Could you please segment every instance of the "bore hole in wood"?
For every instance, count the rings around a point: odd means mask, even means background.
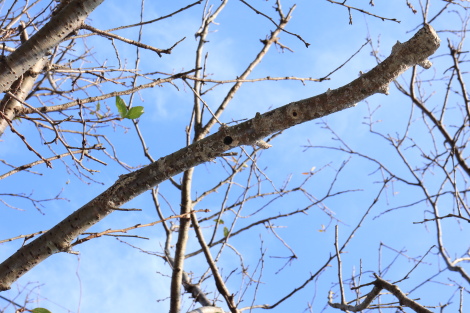
[[[232,137],[230,136],[226,136],[224,139],[224,144],[226,145],[230,145],[233,141]]]

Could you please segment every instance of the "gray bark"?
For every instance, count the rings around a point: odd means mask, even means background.
[[[13,52],[0,61],[0,92],[4,92],[8,91],[15,81],[32,68],[45,57],[47,52],[58,45],[62,41],[72,32],[80,28],[87,17],[103,0],[73,0],[54,14],[48,23],[24,43]],[[18,106],[13,100],[2,106],[0,110],[3,114],[3,118],[0,116],[0,135],[3,133],[7,125],[6,119],[11,121],[15,116]]]

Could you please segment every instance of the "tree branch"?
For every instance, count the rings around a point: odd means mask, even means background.
[[[217,289],[224,298],[229,308],[232,313],[239,313],[233,299],[235,297],[229,291],[225,284],[214,260],[212,256],[209,248],[205,241],[204,237],[198,222],[196,214],[192,211],[191,218],[192,224],[196,233],[197,238],[204,253],[204,255],[213,275]]]
[[[376,280],[371,283],[374,287],[367,295],[365,299],[361,304],[354,306],[345,304],[333,303],[331,301],[331,293],[330,298],[329,305],[334,308],[337,308],[343,311],[347,311],[358,312],[367,309],[376,296],[377,297],[382,289],[385,289],[395,296],[399,301],[399,306],[405,306],[410,308],[414,311],[418,313],[433,313],[415,301],[409,298],[395,285],[384,280],[380,277],[374,273]]]
[[[291,103],[263,114],[257,113],[255,118],[231,127],[221,127],[218,132],[162,158],[141,169],[126,175],[121,175],[114,185],[73,213],[46,233],[21,248],[0,265],[0,290],[7,290],[15,280],[54,253],[68,251],[73,240],[87,229],[124,204],[144,192],[175,175],[219,156],[226,151],[242,145],[254,145],[258,141],[271,134],[291,127],[353,106],[358,102],[376,93],[387,93],[389,84],[410,67],[420,64],[427,68],[431,66],[427,58],[435,52],[439,46],[440,40],[430,25],[425,25],[413,38],[402,44],[398,42],[393,48],[390,56],[370,71],[347,85],[310,98]],[[4,79],[0,76],[0,82]]]
[[[9,89],[13,82],[46,55],[47,51],[55,47],[71,33],[80,27],[84,21],[93,10],[105,0],[73,0],[55,15],[51,19],[47,24],[17,49],[5,58],[0,64],[0,91],[4,92]]]

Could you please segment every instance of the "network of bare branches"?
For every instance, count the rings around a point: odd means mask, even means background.
[[[421,18],[405,43],[396,43],[391,53],[380,50],[380,42],[371,37],[350,49],[350,55],[317,76],[253,75],[272,50],[288,54],[296,50],[290,45],[313,49],[305,34],[289,29],[297,6],[284,7],[281,0],[259,4],[247,1],[198,1],[169,5],[169,11],[145,20],[146,1],[140,1],[140,18],[134,23],[99,29],[89,15],[102,1],[63,0],[47,2],[7,1],[0,3],[0,36],[1,40],[0,81],[3,97],[0,103],[0,131],[3,146],[16,139],[21,156],[1,159],[0,182],[17,177],[40,177],[50,170],[88,185],[108,185],[107,168],[119,169],[121,175],[104,192],[71,209],[68,217],[22,233],[9,233],[0,240],[0,245],[11,245],[19,250],[2,258],[0,265],[0,291],[7,290],[24,274],[55,253],[79,254],[78,248],[112,238],[122,246],[156,259],[163,269],[152,278],[166,283],[168,292],[157,300],[166,303],[169,312],[239,312],[271,309],[285,311],[301,297],[304,312],[324,311],[431,312],[434,308],[442,312],[456,301],[463,313],[463,294],[469,292],[469,247],[465,240],[470,214],[468,200],[470,168],[468,143],[469,139],[470,99],[466,88],[468,9],[464,1],[400,1],[400,5]],[[377,66],[347,85],[307,99],[249,117],[230,116],[242,86],[252,84],[297,82],[306,86],[326,83],[369,46]],[[285,129],[316,118],[325,136],[332,139],[328,145],[310,143],[303,153],[326,151],[341,156],[336,160],[281,180],[272,177],[271,164],[263,158]],[[236,9],[267,26],[255,49],[232,77],[213,73],[209,53],[222,15]],[[409,251],[381,242],[377,249],[378,263],[363,265],[363,257],[375,248],[362,246],[357,236],[365,226],[400,213],[405,223],[424,228],[435,239],[416,243],[421,249]],[[401,121],[394,120],[385,105],[368,104],[365,122],[371,147],[357,147],[349,135],[337,132],[325,116],[348,108],[376,93],[388,93],[390,83],[408,111],[400,107]],[[155,96],[155,88],[191,105],[185,116],[181,141],[164,126],[150,130],[145,125],[146,113],[140,103]],[[67,203],[60,190],[52,196],[36,196],[26,181],[22,190],[0,192],[0,202],[11,211],[27,211],[28,203],[36,214],[47,214],[49,203]],[[341,1],[324,0],[339,12],[349,12],[343,23],[352,25],[355,14],[393,24],[400,19],[377,10],[373,0],[364,8]],[[200,17],[200,24],[185,35],[168,41],[153,40],[145,34],[162,25],[173,25],[190,15]],[[18,288],[16,297],[2,297],[2,312],[32,311],[36,305],[30,300],[37,287]],[[445,303],[425,303],[412,295],[430,287],[439,277],[453,293]],[[308,232],[289,232],[285,230],[311,226],[313,216],[324,223],[314,233],[331,234],[327,248],[309,246],[299,253],[298,248],[308,244]],[[141,220],[98,230],[88,229],[109,214],[139,216]],[[336,214],[336,208],[349,205],[357,197],[361,198],[361,210],[353,220],[346,220]],[[145,192],[151,207],[151,221],[142,216],[143,207],[125,207],[126,202]],[[458,17],[461,29],[431,27],[450,16]],[[354,251],[359,257],[349,278],[344,278],[344,262]],[[446,53],[430,57],[440,45],[436,33],[445,34]],[[182,47],[189,40],[195,41],[194,49],[180,58]],[[372,186],[365,197],[359,179],[370,179]],[[154,146],[157,131],[164,134],[160,144],[176,151]],[[166,60],[176,60],[172,68],[156,60],[151,66],[147,59]],[[158,247],[149,250],[142,242],[158,239]],[[317,285],[324,276],[331,285],[330,291]],[[367,169],[359,174],[355,171],[359,161]],[[395,196],[399,193],[412,194],[403,200]],[[387,227],[399,229],[405,226],[386,223]],[[205,171],[194,170],[204,162]],[[134,162],[126,154],[139,155]],[[46,180],[37,187],[48,188]],[[411,67],[408,75],[397,77]],[[278,276],[287,282],[278,285]]]
[[[415,292],[433,281],[444,272],[457,274],[457,278],[446,278],[452,282],[449,286],[456,293],[460,293],[459,311],[463,311],[462,294],[468,292],[469,275],[466,264],[470,261],[468,244],[460,239],[470,218],[470,212],[468,208],[469,174],[468,152],[470,112],[468,108],[468,95],[465,76],[467,72],[466,52],[462,50],[465,45],[466,37],[460,29],[448,30],[452,35],[447,38],[447,51],[434,58],[434,62],[443,65],[429,78],[422,78],[423,73],[415,66],[409,78],[394,81],[396,88],[403,96],[403,101],[408,104],[408,109],[404,116],[405,123],[392,134],[384,131],[384,125],[395,121],[382,119],[381,106],[369,106],[369,116],[364,124],[368,127],[372,138],[376,139],[373,144],[387,149],[390,153],[386,158],[356,149],[341,136],[325,121],[321,122],[323,128],[331,133],[338,145],[321,146],[309,145],[308,148],[318,148],[338,151],[354,158],[362,159],[374,165],[373,173],[395,194],[406,191],[414,194],[405,202],[390,206],[377,215],[376,219],[392,214],[420,208],[422,217],[409,223],[424,225],[435,241],[428,252],[435,256],[434,261],[428,256],[429,262],[437,262],[443,261],[443,265],[410,288],[408,292]],[[375,288],[365,295],[357,294],[357,299],[364,301],[355,305],[346,304],[341,287],[341,303],[334,303],[330,299],[330,305],[341,310],[354,312],[369,308],[395,308],[410,307],[416,312],[432,312],[433,307],[423,307],[400,292],[396,284],[386,283],[376,274],[376,280],[371,283],[360,286],[359,279],[361,275],[352,277],[350,284],[355,290],[371,284]],[[450,18],[446,14],[458,16],[463,30],[467,28],[468,19],[463,12],[446,11],[450,5],[462,5],[462,3],[448,2],[436,14],[431,16],[428,1],[426,5],[420,3],[424,23],[439,19]],[[370,304],[373,299],[381,297],[380,290],[386,288],[397,298],[398,302],[376,305]],[[371,41],[371,50],[379,63],[381,59],[377,47]],[[410,275],[424,260],[413,260],[417,265],[398,282],[408,279]],[[401,251],[395,250],[398,258],[387,267],[391,267],[399,258],[412,259]],[[442,311],[456,300],[450,297],[447,303],[442,303],[436,308]],[[455,228],[460,228],[462,232],[454,232]],[[384,252],[380,248],[379,255]],[[466,11],[468,7],[462,6]]]

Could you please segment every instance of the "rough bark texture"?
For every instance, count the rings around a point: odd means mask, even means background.
[[[39,72],[46,66],[47,62],[47,58],[43,57],[28,71],[23,75],[18,78],[12,86],[10,92],[23,102],[34,85]],[[0,136],[4,133],[6,129],[9,125],[8,121],[12,121],[16,117],[16,113],[22,110],[23,106],[21,102],[10,96],[6,94],[3,100],[0,104],[0,110],[3,114],[0,119]]]
[[[353,106],[358,102],[376,93],[386,93],[389,84],[408,68],[418,64],[427,67],[431,66],[427,58],[435,52],[439,46],[440,40],[431,26],[426,25],[411,39],[405,43],[395,45],[390,56],[375,68],[343,87],[306,99],[291,103],[263,114],[258,114],[252,119],[232,127],[223,127],[216,133],[180,150],[168,155],[141,169],[126,175],[121,175],[114,185],[69,216],[46,233],[24,246],[0,265],[0,290],[6,290],[18,278],[52,254],[70,249],[70,244],[76,237],[117,208],[147,190],[173,176],[195,166],[208,161],[235,147],[242,145],[254,145],[268,135],[307,121],[327,115]]]
[[[5,92],[9,90],[15,81],[21,77],[26,72],[43,59],[48,51],[55,47],[71,33],[79,28],[88,16],[103,0],[73,0],[54,15],[48,23],[16,50],[0,61],[0,92]],[[0,134],[2,134],[7,124],[5,118],[11,120],[15,117],[15,113],[18,107],[14,101],[10,101],[7,105],[1,105],[0,110],[3,114],[3,118],[0,118]]]

